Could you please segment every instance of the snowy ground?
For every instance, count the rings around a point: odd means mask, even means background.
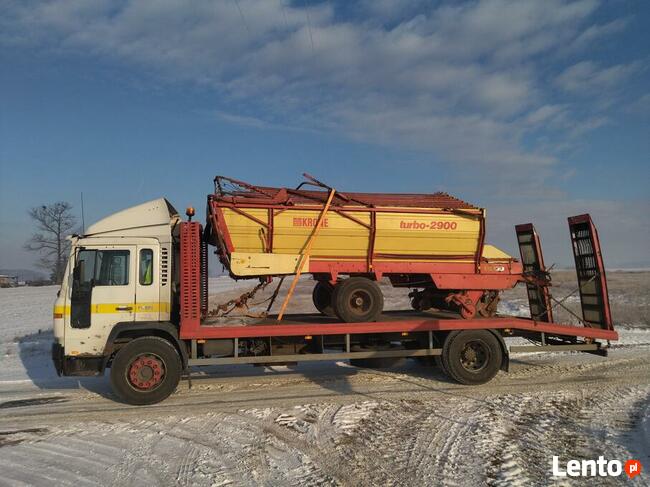
[[[491,383],[477,387],[460,386],[447,380],[438,370],[411,363],[387,370],[356,369],[343,362],[267,368],[240,366],[216,368],[195,377],[191,390],[184,381],[173,396],[159,405],[138,408],[115,403],[106,378],[57,378],[49,360],[51,309],[56,287],[0,289],[0,485],[429,485],[562,485],[561,479],[552,479],[550,472],[552,454],[563,460],[605,458],[624,460],[635,457],[650,469],[650,330],[647,326],[648,275],[627,277],[617,274],[610,278],[613,308],[630,323],[618,326],[621,336],[607,359],[583,353],[513,355],[510,373],[500,373]],[[251,282],[234,283],[226,279],[211,280],[212,304],[223,301],[253,287]],[[522,312],[526,303],[521,290],[510,292],[499,310],[511,313]],[[297,311],[309,308],[311,282],[302,280],[294,306]],[[388,309],[405,305],[403,292],[386,289]],[[631,485],[648,485],[646,470]],[[599,480],[600,484],[627,482],[625,478]],[[588,485],[588,480],[575,480],[563,485]],[[572,286],[560,278],[559,288]]]

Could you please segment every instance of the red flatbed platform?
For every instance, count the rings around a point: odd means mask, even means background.
[[[618,332],[611,330],[581,326],[552,323],[511,316],[498,316],[493,318],[463,319],[453,313],[442,312],[430,313],[406,310],[407,311],[389,311],[382,314],[379,321],[366,323],[345,323],[317,314],[298,314],[286,315],[282,322],[275,321],[274,316],[251,323],[234,324],[206,324],[193,327],[182,326],[180,339],[217,339],[314,335],[334,335],[402,332],[447,331],[467,329],[507,329],[561,336],[569,336],[609,340],[618,340]]]

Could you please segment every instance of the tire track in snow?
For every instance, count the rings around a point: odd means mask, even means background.
[[[360,372],[353,378],[345,376],[351,392],[339,393],[333,388],[319,393],[319,384],[305,385],[311,380],[287,381],[283,378],[256,377],[253,382],[267,385],[256,393],[245,381],[230,393],[178,394],[162,407],[125,408],[84,393],[82,405],[70,402],[40,406],[29,406],[3,411],[4,430],[19,425],[53,428],[49,434],[21,436],[22,443],[0,448],[0,468],[13,485],[21,481],[39,485],[57,483],[72,485],[74,469],[67,457],[54,454],[59,443],[68,447],[57,451],[82,458],[102,457],[106,465],[102,470],[80,461],[77,478],[82,484],[229,485],[281,484],[286,485],[419,485],[429,483],[459,484],[550,484],[550,459],[553,452],[564,458],[597,458],[599,451],[616,459],[629,455],[630,442],[649,392],[649,364],[645,352],[619,350],[606,360],[588,356],[547,357],[542,360],[530,357],[514,365],[513,375],[500,374],[492,383],[474,389],[434,380],[440,375],[416,368],[414,375],[405,375],[402,368],[394,372]],[[263,408],[242,406],[253,403],[269,405]],[[316,402],[298,402],[311,395]],[[143,458],[148,460],[150,469],[142,467]],[[43,415],[60,409],[63,414]]]

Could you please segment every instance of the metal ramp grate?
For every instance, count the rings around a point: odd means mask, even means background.
[[[598,328],[612,330],[613,326],[610,309],[605,271],[597,231],[589,215],[585,214],[568,218],[580,294],[583,319],[586,324]]]
[[[528,280],[526,284],[531,317],[534,321],[553,322],[553,318],[550,295],[548,288],[548,279],[541,249],[539,237],[533,225],[529,223],[515,226],[524,273]]]

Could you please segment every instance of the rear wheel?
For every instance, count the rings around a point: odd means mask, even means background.
[[[353,277],[339,282],[334,289],[333,300],[332,300],[335,313],[343,322],[369,322],[376,321],[383,310],[383,294],[377,283],[366,278],[360,277]]]
[[[334,309],[332,303],[334,287],[329,282],[323,281],[318,281],[315,286],[312,293],[312,297],[314,305],[321,314],[332,317],[335,316]]]
[[[178,352],[170,342],[158,337],[140,337],[128,343],[118,351],[113,360],[111,368],[110,379],[113,390],[120,399],[129,404],[138,405],[155,404],[165,399],[174,392],[180,380],[182,366]]]
[[[451,378],[462,384],[473,385],[486,383],[492,379],[500,370],[503,358],[503,353],[499,341],[495,335],[486,330],[464,330],[450,333],[445,341],[441,359],[443,371]]]

